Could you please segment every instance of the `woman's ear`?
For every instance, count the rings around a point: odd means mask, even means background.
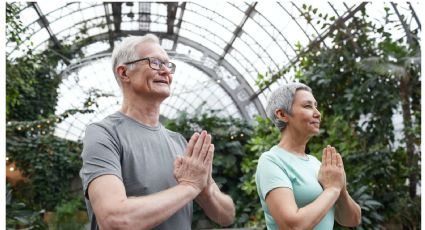
[[[281,109],[277,109],[275,112],[275,116],[280,120],[286,123],[287,121],[288,123],[288,115]]]

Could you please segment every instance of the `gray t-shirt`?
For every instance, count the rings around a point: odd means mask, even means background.
[[[123,181],[127,196],[142,196],[159,192],[174,186],[177,184],[173,174],[173,163],[177,155],[183,155],[187,142],[182,135],[171,131],[160,125],[156,127],[152,127],[144,125],[129,117],[119,112],[110,115],[100,122],[89,125],[86,130],[85,136],[83,140],[83,150],[82,155],[83,165],[80,171],[80,176],[82,179],[83,187],[86,198],[86,203],[91,223],[91,230],[99,229],[92,209],[88,195],[88,187],[91,181],[96,178],[103,175],[114,175]],[[192,201],[164,222],[154,228],[159,230],[182,229],[191,229],[192,213]]]

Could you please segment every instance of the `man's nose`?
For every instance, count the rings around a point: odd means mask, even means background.
[[[159,72],[162,74],[171,74],[171,69],[170,69],[165,65],[161,65]]]

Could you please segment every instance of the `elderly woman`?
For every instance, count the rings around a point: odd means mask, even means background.
[[[305,154],[306,145],[311,137],[319,133],[321,115],[317,108],[317,103],[309,87],[300,83],[292,83],[283,86],[274,91],[270,96],[266,110],[267,114],[276,127],[280,129],[281,135],[280,142],[269,150],[261,155],[257,166],[256,179],[257,189],[264,212],[268,229],[332,229],[334,224],[334,218],[340,225],[353,227],[361,223],[361,208],[350,196],[346,188],[346,178],[342,159],[335,149],[329,145],[323,149],[322,161],[317,160],[314,156]]]

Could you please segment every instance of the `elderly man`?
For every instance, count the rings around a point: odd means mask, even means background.
[[[101,121],[87,126],[82,154],[83,164],[80,174],[83,184],[87,207],[91,222],[91,229],[191,229],[192,201],[195,200],[203,209],[208,217],[222,226],[230,225],[234,221],[235,209],[232,198],[222,193],[211,177],[214,146],[211,142],[211,136],[205,131],[193,135],[188,143],[181,134],[168,130],[159,123],[160,105],[170,94],[170,87],[176,67],[159,43],[159,39],[151,33],[142,37],[129,37],[124,39],[120,45],[115,48],[112,55],[113,69],[117,81],[123,91],[123,102],[120,110],[110,115]]]

